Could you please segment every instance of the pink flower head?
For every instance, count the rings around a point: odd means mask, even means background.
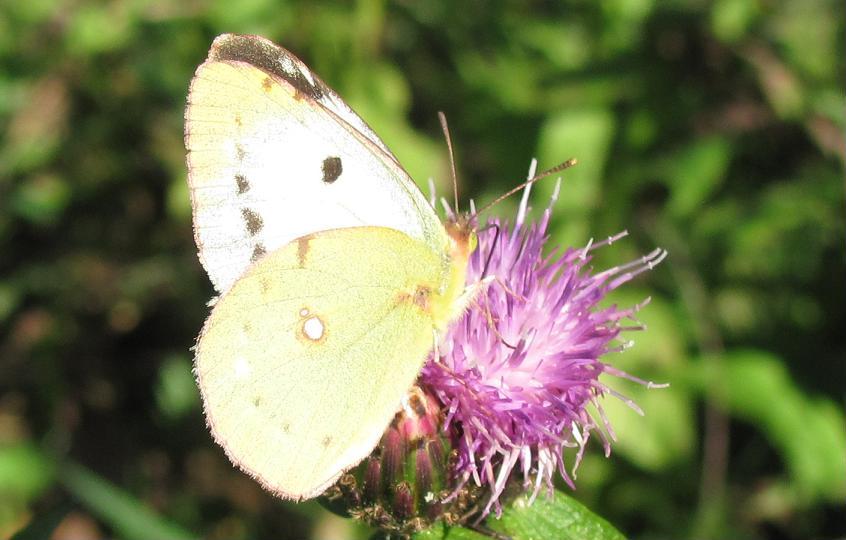
[[[493,219],[479,232],[479,245],[469,261],[467,284],[474,284],[487,277],[489,281],[467,312],[452,325],[438,345],[438,359],[431,359],[424,368],[419,382],[440,400],[446,413],[444,427],[459,455],[452,472],[459,482],[455,494],[470,480],[489,489],[491,495],[482,515],[501,510],[498,500],[513,470],[521,472],[525,489],[533,489],[532,500],[545,485],[551,492],[556,472],[571,486],[575,487],[562,457],[565,446],[578,448],[573,468],[574,472],[591,432],[597,425],[587,406],[593,405],[612,439],[614,434],[604,417],[598,398],[612,391],[598,380],[603,372],[651,384],[629,376],[600,360],[605,354],[624,350],[629,345],[619,339],[621,331],[643,329],[634,316],[650,299],[629,308],[598,307],[599,302],[611,291],[661,262],[667,253],[659,248],[638,260],[597,273],[590,266],[593,251],[626,236],[625,232],[578,249],[543,253],[552,204],[558,196],[558,188],[539,222],[525,225],[529,188],[525,190],[514,226]],[[608,455],[610,441],[598,429]],[[626,319],[634,321],[630,326],[623,325]]]

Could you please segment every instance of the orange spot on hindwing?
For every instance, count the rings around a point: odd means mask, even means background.
[[[297,239],[297,255],[298,263],[301,268],[304,268],[306,259],[309,249],[309,244],[310,236],[305,236]]]
[[[426,285],[416,285],[412,292],[404,291],[400,292],[397,296],[396,301],[397,304],[412,304],[422,311],[427,312],[431,312],[431,304],[432,288]]]

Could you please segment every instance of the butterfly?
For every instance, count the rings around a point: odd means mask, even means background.
[[[201,262],[219,295],[196,343],[194,369],[209,429],[232,462],[280,497],[298,500],[317,496],[373,450],[432,349],[437,335],[466,308],[470,294],[465,284],[467,261],[476,246],[475,230],[464,221],[444,223],[385,144],[343,100],[290,52],[259,36],[223,34],[214,40],[205,62],[198,67],[190,86],[185,115],[185,139],[195,238]]]

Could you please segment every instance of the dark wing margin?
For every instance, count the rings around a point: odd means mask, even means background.
[[[257,67],[263,71],[278,78],[285,80],[301,93],[310,97],[316,101],[320,101],[328,93],[332,92],[324,83],[314,76],[306,66],[290,52],[266,39],[258,36],[225,34],[216,38],[209,53],[209,60],[245,62]]]
[[[252,35],[222,34],[215,39],[209,52],[208,61],[235,62],[243,62],[254,66],[271,76],[287,83],[304,96],[333,113],[374,144],[402,170],[402,165],[384,143],[366,123],[327,85],[291,52],[263,37]]]

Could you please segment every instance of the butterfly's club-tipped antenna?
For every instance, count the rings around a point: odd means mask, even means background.
[[[471,207],[471,213],[467,218],[467,222],[474,223],[478,215],[486,211],[506,198],[514,194],[539,180],[571,167],[577,164],[576,158],[572,158],[554,167],[532,176],[519,185],[477,211],[476,209]],[[496,229],[491,248],[482,270],[482,277],[486,276],[490,262],[495,251],[501,232],[500,227],[494,223],[490,223],[481,230],[491,228]],[[536,163],[533,159],[533,164],[529,174],[532,174]],[[520,248],[520,253],[523,250],[526,239],[524,236],[523,243]],[[442,116],[442,125],[446,128],[446,120]],[[451,152],[451,146],[449,142],[448,143]],[[518,259],[515,258],[515,265]]]
[[[578,162],[576,158],[571,158],[551,168],[541,172],[528,179],[478,210],[474,215],[476,216],[488,210],[505,199],[525,188],[525,187],[542,179],[548,177],[571,167],[575,166]]]

